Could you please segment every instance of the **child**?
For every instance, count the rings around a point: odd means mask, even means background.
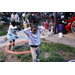
[[[44,32],[47,31],[48,36],[50,36],[49,33],[50,25],[49,24],[49,20],[46,20],[48,21],[44,23],[45,30],[43,31],[42,35],[44,35]]]
[[[29,37],[29,43],[31,50],[35,49],[36,48],[40,45],[40,35],[44,29],[44,27],[40,26],[32,25],[32,26],[24,30],[23,30],[25,34]],[[40,54],[40,49],[39,48],[36,50],[31,52],[32,54],[33,62],[37,62],[35,61],[39,62],[39,58],[38,60],[37,58]],[[36,58],[36,53],[37,53],[37,57]]]
[[[9,27],[8,34],[7,32],[7,37],[10,43],[12,43],[12,41],[15,42],[15,38],[13,33],[17,28],[17,26],[15,26],[15,22],[10,22],[12,23]],[[9,47],[9,51],[11,48],[11,44]],[[14,44],[13,45],[14,47]]]
[[[26,21],[24,16],[23,19],[23,25],[25,30],[28,26],[27,19]]]

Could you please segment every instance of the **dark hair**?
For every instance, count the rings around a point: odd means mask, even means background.
[[[22,18],[25,20],[25,17]]]
[[[11,23],[14,27],[16,24],[16,22],[12,21]]]
[[[31,31],[33,28],[37,29],[37,26],[35,25],[31,25]]]

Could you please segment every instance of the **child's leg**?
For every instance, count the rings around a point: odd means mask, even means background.
[[[39,47],[36,51],[37,55],[37,59],[40,54],[40,50]]]
[[[12,41],[15,42],[15,39]],[[15,45],[14,43],[13,46]]]
[[[42,33],[43,36],[45,31],[45,29]]]
[[[25,25],[23,25],[23,26],[25,30]]]
[[[25,30],[27,27],[27,23],[25,26]]]
[[[36,51],[32,51],[31,53],[32,55],[33,62],[36,62]],[[35,49],[35,47],[30,47],[31,50]]]
[[[49,30],[47,30],[47,33],[49,37]]]
[[[11,44],[9,47],[9,51],[11,48]],[[9,42],[12,43],[12,41]]]

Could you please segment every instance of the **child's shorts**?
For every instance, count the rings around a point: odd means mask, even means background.
[[[13,34],[9,35],[11,34],[7,34],[7,37],[9,41],[11,41],[15,40],[15,38]]]

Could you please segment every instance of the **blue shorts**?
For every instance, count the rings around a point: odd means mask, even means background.
[[[11,34],[7,34],[7,37],[9,41],[11,41],[15,40],[14,34],[9,35]]]

